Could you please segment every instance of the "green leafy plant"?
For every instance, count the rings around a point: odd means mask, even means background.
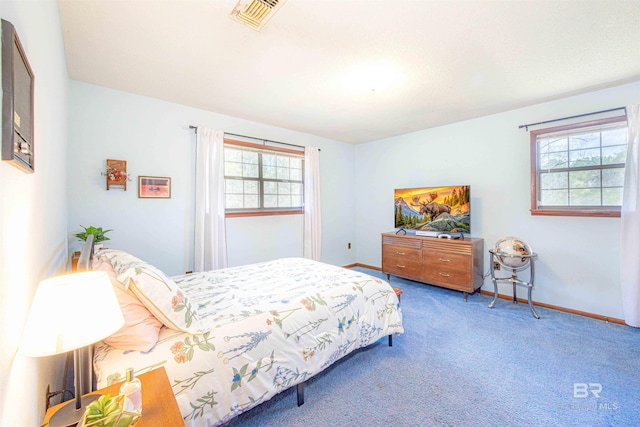
[[[89,235],[94,235],[94,243],[99,243],[104,241],[111,240],[104,235],[109,232],[114,230],[104,230],[100,227],[96,227],[92,226],[87,227],[81,226],[85,231],[84,232],[75,234],[75,237],[85,242]]]
[[[124,398],[121,396],[112,397],[109,394],[100,396],[97,400],[90,403],[87,407],[81,425],[83,427],[125,427],[130,425],[135,418],[135,414],[130,414],[123,410],[118,399]]]

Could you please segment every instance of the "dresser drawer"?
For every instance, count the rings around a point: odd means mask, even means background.
[[[421,242],[418,240],[406,239],[393,236],[385,236],[383,239],[382,252],[382,266],[383,272],[403,277],[419,279],[422,271],[422,255]]]
[[[404,262],[421,263],[422,259],[422,251],[418,249],[393,245],[383,245],[383,260],[388,258],[391,259],[391,258],[400,260],[404,260]]]
[[[471,264],[471,257],[467,255],[443,252],[425,252],[423,254],[423,263],[427,269],[450,269],[464,271],[469,271]]]
[[[406,257],[384,256],[382,264],[382,269],[384,273],[398,275],[396,276],[411,278],[420,278],[422,270],[422,266],[420,262],[410,261]]]
[[[472,292],[474,288],[469,270],[466,271],[452,268],[433,268],[425,266],[425,270],[423,272],[423,277],[426,282],[451,288],[462,290],[470,291]]]

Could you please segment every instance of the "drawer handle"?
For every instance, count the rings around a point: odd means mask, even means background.
[[[450,274],[444,273],[439,273],[440,276],[445,277],[450,277]]]
[[[439,261],[442,262],[450,262],[450,260],[448,259],[439,258]]]
[[[403,265],[397,265],[396,267],[403,269],[406,267]]]
[[[397,255],[405,255],[405,253],[403,252],[396,252]]]

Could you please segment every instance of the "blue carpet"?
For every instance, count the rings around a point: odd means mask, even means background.
[[[500,299],[494,309],[487,309],[491,297],[471,294],[465,304],[462,293],[392,277],[391,284],[402,289],[401,305],[403,310],[405,334],[394,337],[393,348],[384,339],[343,359],[307,382],[304,406],[296,407],[295,389],[290,389],[231,421],[229,426],[302,426],[640,426],[640,330],[544,308],[536,308],[542,318],[536,321],[526,304],[516,304]],[[386,279],[382,273],[358,268],[358,270]]]

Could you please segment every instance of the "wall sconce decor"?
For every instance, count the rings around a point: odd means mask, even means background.
[[[106,170],[103,174],[106,178],[106,189],[109,190],[111,186],[115,186],[122,187],[126,192],[127,181],[129,180],[129,176],[126,172],[126,161],[122,160],[117,160],[107,159],[107,165]]]
[[[10,162],[14,166],[28,173],[34,173],[34,143],[33,139],[34,129],[33,119],[34,111],[34,75],[14,27],[11,23],[1,19],[2,58],[2,160]]]

